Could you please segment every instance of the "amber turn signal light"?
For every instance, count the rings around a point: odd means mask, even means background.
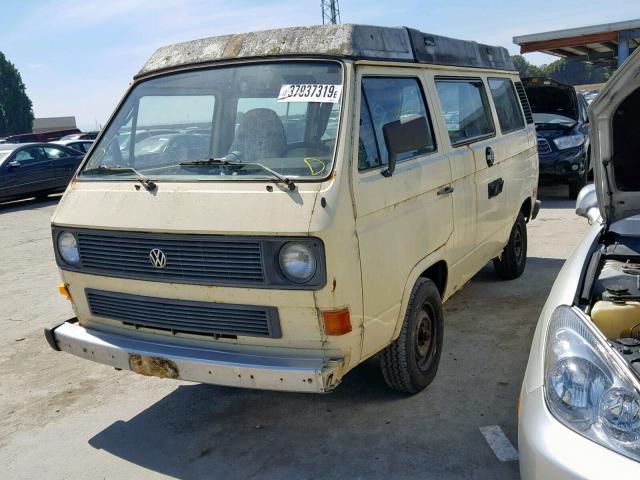
[[[68,289],[66,284],[63,283],[58,286],[58,290],[61,295],[65,297],[70,301],[72,301],[72,298],[70,293]]]
[[[332,311],[326,311],[322,312],[326,334],[334,336],[346,334],[352,331],[352,326],[350,320],[350,313],[348,308],[343,308],[343,309]]]

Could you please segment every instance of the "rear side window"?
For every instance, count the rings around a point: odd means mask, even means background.
[[[488,81],[490,90],[494,101],[498,118],[502,133],[507,133],[524,128],[525,124],[513,84],[510,79],[502,78],[490,78]]]
[[[436,147],[432,129],[423,94],[418,79],[414,78],[399,78],[365,77],[362,81],[362,90],[359,149],[359,169],[364,170],[388,164],[388,154],[384,140],[383,131],[384,125],[407,117],[416,115],[424,117],[427,121],[427,136],[430,140],[425,148],[399,154],[396,161],[399,162],[435,151]]]
[[[495,134],[495,130],[483,83],[480,79],[436,79],[436,85],[443,111],[447,128],[452,145],[467,143]]]

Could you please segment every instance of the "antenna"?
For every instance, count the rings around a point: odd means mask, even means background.
[[[322,18],[322,24],[340,24],[340,15],[339,11],[338,0],[321,0]]]

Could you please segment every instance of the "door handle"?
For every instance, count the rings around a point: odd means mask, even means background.
[[[487,148],[486,146],[485,154],[486,160],[488,167],[490,167],[494,165],[495,161],[495,156],[492,147],[488,146]]]
[[[440,196],[447,195],[453,193],[454,189],[452,186],[448,185],[449,186],[444,187],[439,190],[438,189],[437,195]]]
[[[504,180],[502,178],[498,178],[488,184],[488,198],[490,199],[499,195],[502,193],[504,184]]]

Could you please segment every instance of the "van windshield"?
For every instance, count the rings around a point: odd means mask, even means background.
[[[227,66],[172,74],[144,81],[134,88],[104,133],[81,173],[81,178],[88,180],[135,180],[134,170],[154,179],[183,181],[204,180],[272,180],[274,172],[288,178],[321,180],[331,172],[337,135],[342,92],[342,66],[336,62],[314,61],[284,61],[275,63],[263,63]]]

